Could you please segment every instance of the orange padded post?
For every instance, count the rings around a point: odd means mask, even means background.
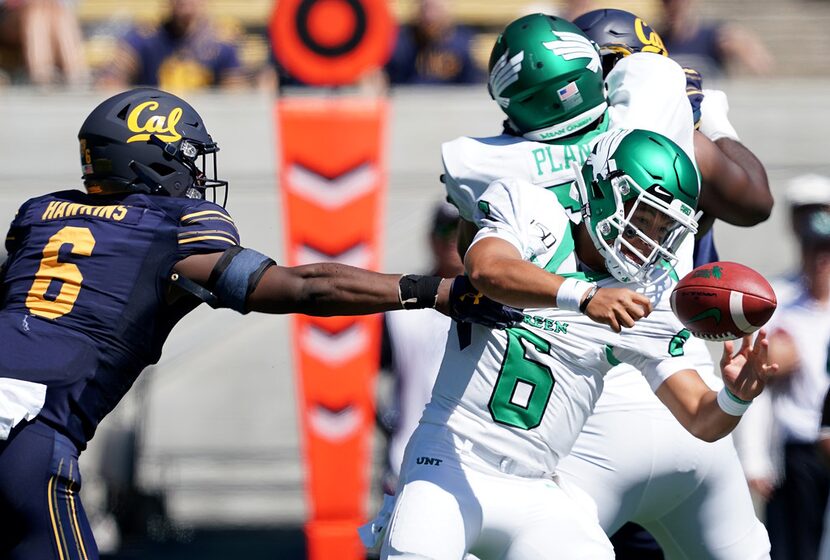
[[[382,211],[387,180],[385,143],[388,108],[385,99],[291,98],[277,101],[277,119],[281,138],[280,175],[288,265],[330,260],[377,270],[380,260]],[[374,426],[374,390],[379,358],[380,316],[319,318],[297,315],[292,318],[303,449],[307,475],[306,490],[311,513],[306,528],[310,560],[357,560],[365,557],[355,529],[367,519],[365,508],[369,486],[371,437]]]

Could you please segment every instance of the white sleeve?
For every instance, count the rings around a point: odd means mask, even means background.
[[[614,347],[614,354],[617,359],[633,366],[642,372],[654,392],[662,383],[672,375],[683,370],[696,369],[696,356],[686,352],[684,348],[691,335],[676,318],[668,306],[661,305],[656,307],[649,316],[637,322],[633,329],[623,329],[620,339],[620,347]]]
[[[468,169],[463,164],[464,158],[459,156],[461,138],[442,144],[441,150],[442,154],[442,162],[444,170],[443,181],[447,192],[448,200],[458,208],[460,217],[465,220],[472,221],[476,200],[481,193],[476,187],[481,186],[464,179],[470,174]]]
[[[506,240],[515,246],[524,260],[531,260],[550,253],[564,236],[564,230],[568,226],[568,217],[555,195],[546,189],[540,188],[522,179],[508,178],[495,181],[489,185],[477,202],[474,213],[474,221],[479,228],[471,246],[486,237],[496,237]]]
[[[441,147],[442,161],[444,170],[443,179],[449,201],[457,207],[461,218],[468,221],[473,221],[476,202],[493,180],[504,176],[517,175],[502,161],[507,151],[502,148],[498,138],[489,138],[484,141],[468,137],[460,137],[451,141],[443,143]]]
[[[776,466],[773,454],[773,438],[774,430],[772,406],[769,390],[765,390],[753,400],[752,404],[743,416],[740,422],[733,432],[735,447],[747,479],[777,479]]]
[[[674,61],[666,57],[652,53],[635,53],[620,60],[605,79],[608,90],[610,128],[643,129],[660,133],[675,141],[695,162],[693,138],[694,130],[692,110],[686,94],[686,78],[683,69]]]

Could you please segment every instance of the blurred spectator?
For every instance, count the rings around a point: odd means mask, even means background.
[[[695,0],[662,0],[663,7],[662,26],[658,29],[670,56],[682,66],[696,69],[706,79],[722,77],[733,64],[753,74],[760,75],[767,75],[771,72],[774,62],[772,57],[757,35],[746,29],[731,23],[711,22],[703,22],[698,15]]]
[[[164,90],[180,91],[213,86],[232,87],[246,85],[246,79],[232,34],[224,31],[212,21],[206,11],[204,0],[169,0],[169,14],[157,27],[139,26],[130,30],[120,42],[113,59],[104,69],[99,79],[99,84],[107,87],[122,88],[132,85],[154,86]]]
[[[752,418],[742,432],[742,458],[752,488],[763,498],[768,498],[766,521],[772,546],[772,560],[813,560],[817,558],[822,531],[822,522],[830,491],[830,476],[816,453],[824,397],[830,387],[828,372],[828,347],[830,343],[830,179],[807,174],[792,180],[787,192],[793,228],[801,253],[800,275],[795,282],[786,283],[778,309],[769,324],[770,359],[780,365],[778,373],[767,384],[771,399],[770,417],[772,429],[763,427],[765,419]],[[746,457],[744,451],[764,449],[767,458]],[[766,464],[766,469],[756,467]]]
[[[389,79],[392,84],[466,84],[479,82],[484,79],[484,73],[476,64],[471,53],[471,44],[474,34],[469,28],[454,24],[446,0],[420,0],[417,14],[413,24],[401,27],[393,54],[386,68]]]
[[[817,443],[819,456],[827,470],[830,471],[830,389],[825,397],[818,442]],[[830,560],[830,503],[828,503],[824,518],[824,529],[819,556],[819,560]]]
[[[86,82],[88,75],[81,32],[73,0],[0,0],[0,46],[4,51],[4,65],[12,75],[19,66],[25,69],[24,80],[36,85],[49,85],[63,83],[70,85],[78,85]]]
[[[394,376],[394,388],[393,403],[382,412],[381,421],[382,427],[389,433],[387,473],[384,477],[384,492],[394,494],[405,448],[411,435],[417,426],[424,408],[429,399],[443,356],[451,320],[433,309],[423,309],[404,313],[389,312],[384,315],[383,344],[381,367]],[[443,202],[436,206],[433,214],[429,236],[429,243],[432,260],[432,267],[429,273],[452,277],[463,273],[463,266],[457,251],[456,243],[458,232],[459,215],[457,209],[449,203]]]

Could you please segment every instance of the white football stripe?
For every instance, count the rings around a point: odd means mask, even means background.
[[[730,298],[729,302],[730,312],[733,321],[739,330],[746,334],[749,334],[756,331],[759,327],[751,324],[746,318],[743,307],[743,293],[735,291],[730,291]]]

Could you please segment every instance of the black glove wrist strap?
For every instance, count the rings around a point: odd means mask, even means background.
[[[413,309],[434,308],[436,304],[437,300],[439,286],[442,278],[437,276],[403,275],[399,281],[399,297],[401,304],[404,309]]]

